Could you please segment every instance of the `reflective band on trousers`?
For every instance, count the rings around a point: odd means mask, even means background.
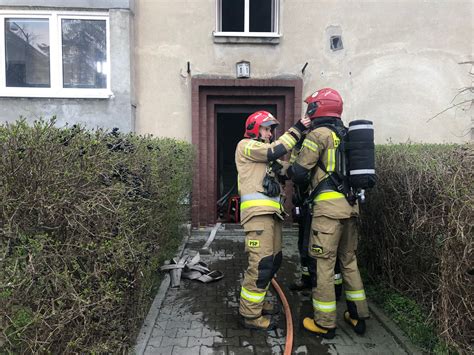
[[[334,283],[337,285],[342,284],[343,282],[342,278],[342,274],[340,273],[336,273],[334,276],[334,281],[335,279]]]
[[[241,289],[241,298],[242,298],[250,302],[257,303],[259,303],[263,301],[265,297],[266,293],[266,291],[262,293],[259,293],[251,292],[243,287]]]
[[[330,191],[328,192],[324,192],[318,195],[314,200],[315,202],[320,201],[336,199],[345,198],[344,194],[334,191]]]
[[[312,300],[314,309],[316,309],[322,312],[327,313],[333,312],[336,311],[336,301],[326,302],[319,301],[313,298]]]
[[[366,299],[365,292],[364,290],[356,290],[354,291],[345,291],[346,296],[346,300],[351,301],[362,301]]]
[[[309,276],[310,274],[308,270],[308,267],[302,267],[302,275]]]
[[[265,195],[261,193],[256,193],[252,194],[242,195],[241,200],[240,209],[243,210],[247,208],[259,206],[264,206],[273,207],[277,209],[281,209],[280,198],[278,197],[270,197]]]

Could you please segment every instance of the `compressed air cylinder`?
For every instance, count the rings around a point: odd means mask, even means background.
[[[360,189],[365,189],[373,187],[376,181],[375,168],[374,134],[373,122],[365,120],[356,120],[349,123],[347,140],[348,142],[347,146],[346,146],[349,170],[349,183],[353,188]]]

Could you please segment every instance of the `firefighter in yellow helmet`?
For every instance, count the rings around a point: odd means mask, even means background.
[[[272,143],[275,127],[280,123],[267,111],[258,111],[249,116],[246,122],[244,138],[238,143],[235,154],[235,158],[238,175],[238,183],[241,200],[240,208],[241,212],[241,223],[245,232],[245,250],[248,254],[248,267],[245,271],[241,289],[239,313],[244,317],[244,325],[249,328],[260,329],[274,329],[274,324],[268,314],[272,314],[273,307],[269,302],[264,302],[267,290],[272,278],[279,268],[282,260],[281,245],[281,231],[284,215],[282,195],[282,187],[279,180],[279,176],[285,174],[289,164],[277,160],[290,151],[300,139],[303,132],[310,123],[309,118],[304,118],[299,121],[277,140]]]
[[[301,150],[288,172],[295,184],[303,185],[309,182],[312,193],[312,219],[308,250],[309,256],[316,261],[316,287],[312,288],[313,317],[304,318],[303,324],[306,329],[325,338],[335,337],[336,319],[336,305],[334,283],[334,270],[337,257],[340,262],[347,306],[344,318],[357,334],[365,333],[365,321],[369,316],[365,293],[357,264],[356,251],[358,239],[356,218],[359,214],[358,201],[349,199],[346,195],[340,192],[341,184],[336,185],[337,181],[335,177],[344,159],[338,149],[340,138],[336,132],[343,132],[337,129],[345,129],[341,119],[343,101],[338,92],[328,87],[316,92],[305,100],[308,105],[306,114],[312,121],[310,131],[303,142]]]

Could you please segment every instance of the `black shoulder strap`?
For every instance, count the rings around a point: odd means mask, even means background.
[[[319,159],[317,163],[317,166],[323,170],[328,176],[320,181],[316,187],[312,190],[310,194],[306,200],[306,203],[311,203],[319,192],[322,190],[323,186],[328,185],[328,179],[329,179],[331,183],[331,187],[335,188],[336,190],[337,191],[342,193],[345,195],[343,182],[341,178],[337,179],[334,173],[328,173],[326,168],[323,162]]]
[[[329,179],[334,188],[345,195],[344,188],[343,180],[337,172],[333,173],[328,173],[326,167],[322,161],[320,156],[316,165],[324,171],[329,176],[321,180],[318,184],[313,190],[308,197],[305,202],[307,203],[311,203],[320,191],[324,185],[327,185]],[[326,117],[328,118],[317,119],[312,122],[311,129],[312,130],[322,127],[326,127],[330,129],[337,135],[340,140],[342,145],[341,148],[344,149],[344,139],[347,133],[347,128],[343,124],[341,120],[336,118],[330,117]]]
[[[342,142],[343,138],[347,135],[347,129],[342,123],[337,125],[329,123],[320,123],[316,124],[312,124],[311,126],[311,130],[314,130],[321,127],[325,127],[331,129],[339,138]]]

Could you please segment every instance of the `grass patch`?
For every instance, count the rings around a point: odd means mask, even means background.
[[[440,339],[436,333],[435,327],[429,317],[429,313],[425,310],[414,300],[397,292],[382,284],[375,284],[370,282],[365,284],[365,288],[368,298],[382,308],[387,316],[392,319],[414,344],[426,351],[430,353],[439,354],[458,354],[454,349],[449,349],[447,345]]]

